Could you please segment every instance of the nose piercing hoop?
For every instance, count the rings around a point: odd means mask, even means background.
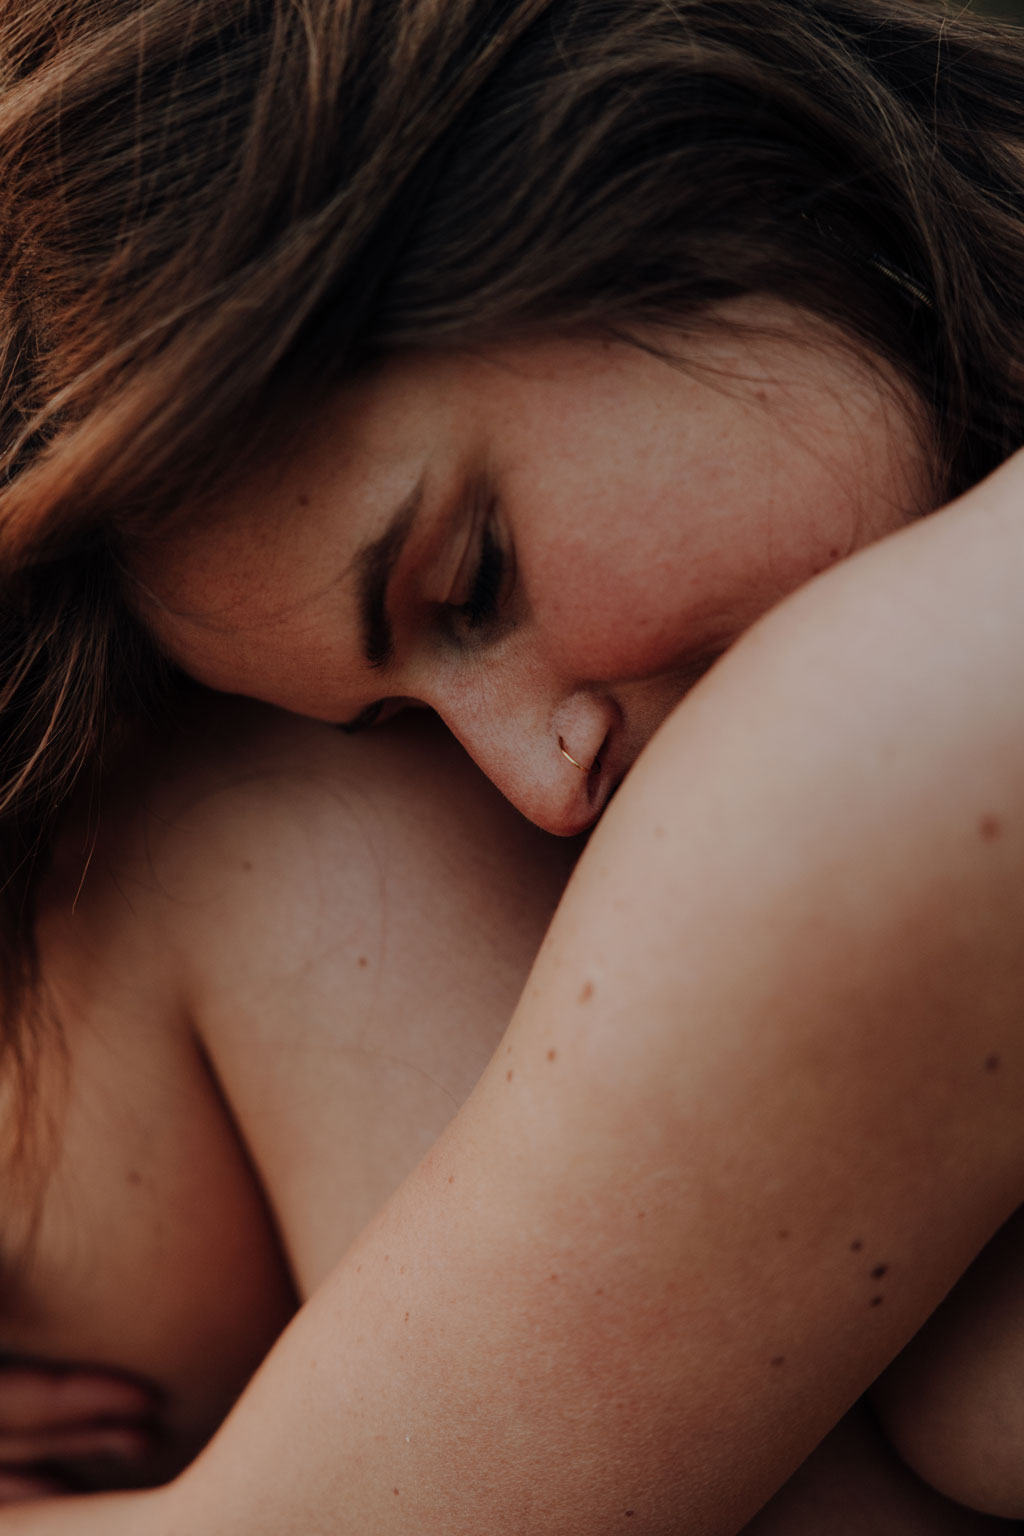
[[[559,749],[562,755],[576,768],[581,772],[588,776],[592,772],[600,770],[601,765],[599,759],[595,759],[590,768],[581,763],[567,750],[563,739],[559,734],[558,741]]]

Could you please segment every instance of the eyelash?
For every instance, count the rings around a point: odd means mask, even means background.
[[[447,605],[449,614],[458,621],[458,627],[474,632],[485,628],[497,619],[510,566],[509,558],[487,523],[482,532],[480,554],[469,595],[463,603]],[[347,734],[353,735],[370,728],[380,719],[387,701],[382,700],[373,704],[359,714],[353,721],[339,725],[338,729]]]
[[[451,610],[468,630],[474,631],[485,627],[497,618],[507,571],[507,556],[494,535],[492,528],[487,524],[482,533],[480,556],[469,597],[462,603],[452,606]]]

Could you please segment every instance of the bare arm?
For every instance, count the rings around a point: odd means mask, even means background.
[[[0,1521],[11,1536],[135,1536],[474,1532],[735,1532],[899,1349],[1021,1197],[1024,980],[1024,622],[1018,573],[1024,569],[1023,467],[1016,462],[958,507],[835,570],[760,625],[657,737],[598,830],[573,880],[503,1046],[452,1128],[303,1310],[206,1454],[164,1493],[15,1512]]]

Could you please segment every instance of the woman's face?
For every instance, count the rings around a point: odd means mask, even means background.
[[[574,833],[589,824],[657,726],[706,667],[767,608],[823,569],[929,506],[929,476],[919,433],[890,386],[815,325],[778,305],[747,303],[737,316],[773,330],[756,336],[714,329],[686,344],[686,366],[672,365],[625,344],[563,339],[397,361],[326,402],[286,457],[230,488],[202,524],[148,546],[135,560],[143,614],[171,657],[202,682],[327,721],[371,723],[383,701],[416,701],[435,709],[499,788],[530,818],[553,832]]]

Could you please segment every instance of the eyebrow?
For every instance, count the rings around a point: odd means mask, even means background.
[[[355,556],[356,587],[364,658],[371,669],[380,670],[389,665],[394,655],[394,635],[387,608],[388,589],[394,572],[412,530],[423,499],[424,483],[422,478],[393,514],[384,533],[366,546]]]

